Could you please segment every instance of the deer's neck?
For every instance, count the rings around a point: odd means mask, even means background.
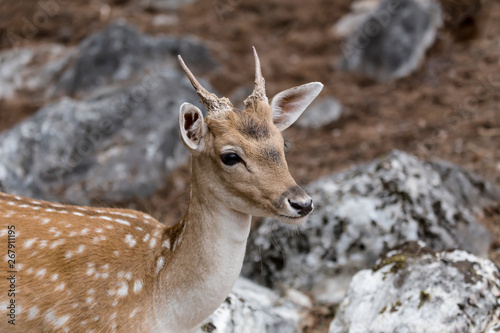
[[[173,230],[173,235],[166,234],[164,241],[170,237],[170,250],[164,248],[165,266],[160,272],[159,287],[164,289],[157,303],[156,316],[161,323],[163,318],[169,318],[165,325],[178,327],[179,331],[185,331],[198,324],[216,310],[227,296],[240,273],[251,223],[251,216],[237,212],[225,206],[224,202],[198,179],[198,170],[196,162],[192,162],[192,175],[190,200],[187,213],[183,219]]]

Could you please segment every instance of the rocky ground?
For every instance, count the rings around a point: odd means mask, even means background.
[[[414,74],[395,82],[379,83],[363,76],[338,70],[337,65],[342,54],[342,40],[333,33],[334,23],[349,11],[351,0],[313,0],[306,3],[277,0],[261,2],[246,0],[198,0],[177,8],[160,8],[155,1],[123,0],[70,2],[61,0],[50,8],[51,1],[28,0],[13,3],[0,2],[0,51],[56,43],[64,47],[73,47],[92,34],[101,31],[112,22],[125,22],[150,35],[192,36],[206,45],[211,56],[221,66],[203,75],[218,92],[233,99],[235,103],[243,98],[253,81],[252,44],[259,51],[269,96],[289,87],[312,81],[321,81],[326,85],[320,97],[333,96],[343,105],[341,119],[318,128],[293,127],[284,133],[289,149],[287,158],[292,174],[300,184],[305,185],[320,178],[387,154],[394,149],[399,149],[425,160],[440,158],[457,164],[500,186],[500,116],[498,110],[500,94],[500,3],[494,0],[482,0],[482,8],[463,12],[457,4],[468,1],[443,0],[447,13],[443,29],[438,32],[437,42],[427,53],[426,61]],[[106,198],[93,203],[137,208],[148,212],[169,225],[179,219],[186,207],[189,172],[184,164],[168,175],[158,190],[147,197],[116,201]],[[46,95],[42,96],[21,90],[15,98],[0,98],[0,131],[9,129],[48,103]],[[475,211],[475,216],[493,235],[489,256],[500,265],[500,205],[490,202],[484,211]],[[315,306],[309,330],[326,332],[332,316],[333,306]],[[69,91],[69,95],[80,105],[99,103],[103,97],[93,96],[93,100],[81,94]],[[38,14],[44,4],[50,16],[45,20]],[[45,63],[45,58],[35,57],[31,63]],[[57,102],[60,95],[54,93],[48,100]],[[50,53],[47,57],[58,57]]]

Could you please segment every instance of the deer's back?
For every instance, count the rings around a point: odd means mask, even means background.
[[[165,227],[147,215],[136,211],[66,206],[12,196],[0,193],[0,246],[2,258],[2,276],[8,277],[0,279],[0,306],[2,313],[0,321],[0,331],[40,332],[111,331],[146,331],[147,327],[143,324],[150,315],[151,296],[155,287],[153,283],[155,269],[161,250],[160,242]],[[8,322],[14,318],[15,327]]]

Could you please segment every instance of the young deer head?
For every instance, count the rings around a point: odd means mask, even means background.
[[[274,97],[270,104],[266,95],[264,78],[262,77],[259,59],[254,47],[255,67],[255,87],[253,92],[244,102],[244,110],[235,109],[227,98],[219,98],[202,87],[179,56],[181,64],[207,110],[207,116],[205,120],[201,111],[192,104],[184,103],[181,107],[179,119],[181,137],[185,145],[192,155],[194,168],[202,171],[196,181],[203,184],[209,198],[224,201],[228,208],[242,213],[255,216],[275,217],[284,222],[292,224],[302,223],[313,209],[312,199],[297,185],[289,173],[284,153],[284,141],[280,132],[289,127],[322,90],[323,85],[317,81],[281,92]]]
[[[313,209],[311,198],[298,187],[289,173],[284,155],[283,141],[280,131],[291,125],[323,88],[320,83],[312,83],[280,92],[268,103],[258,57],[254,50],[256,65],[255,91],[245,100],[245,110],[236,110],[226,98],[219,98],[202,87],[180,59],[181,64],[209,112],[205,120],[199,108],[187,103],[181,105],[179,122],[182,141],[192,154],[190,202],[185,216],[176,226],[166,227],[148,215],[136,211],[104,208],[80,207],[56,204],[0,193],[0,248],[5,250],[4,272],[8,272],[9,279],[0,279],[0,313],[0,331],[39,332],[191,332],[222,303],[240,273],[252,216],[273,216],[287,223],[301,223]]]

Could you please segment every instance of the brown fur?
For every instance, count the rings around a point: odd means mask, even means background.
[[[5,303],[14,298],[16,307],[15,329],[19,332],[112,331],[141,331],[147,328],[138,326],[135,318],[148,317],[150,300],[157,285],[155,264],[160,256],[167,256],[169,249],[163,248],[162,243],[168,239],[173,247],[184,224],[167,228],[146,214],[130,210],[102,209],[58,205],[4,194],[0,194],[0,233],[0,246],[4,251],[3,261],[4,275],[7,270],[7,237],[4,233],[10,225],[15,227],[15,262],[13,267],[15,271],[15,297],[7,297],[8,279],[0,279],[0,301],[2,305],[0,327],[1,332],[15,331],[7,322]],[[136,243],[132,247],[124,241],[129,234]],[[118,290],[125,291],[126,285],[127,295],[119,296]],[[135,282],[140,281],[142,288]],[[170,265],[167,259],[165,266]]]

